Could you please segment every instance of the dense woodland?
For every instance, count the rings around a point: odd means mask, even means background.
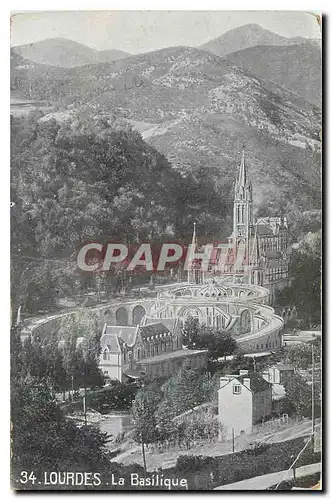
[[[322,231],[313,232],[309,232],[291,249],[289,273],[291,282],[289,286],[279,293],[276,299],[279,306],[282,305],[294,304],[297,309],[299,318],[298,325],[293,325],[302,328],[310,328],[321,323],[321,305],[322,289],[321,285],[322,273],[322,261],[321,257],[322,249]]]
[[[184,176],[172,168],[167,159],[142,140],[141,135],[123,122],[100,117],[84,116],[60,123],[53,119],[45,120],[41,119],[42,114],[37,113],[29,118],[12,118],[11,150],[12,156],[11,221],[12,233],[12,297],[13,311],[22,305],[25,312],[34,312],[51,306],[58,296],[73,295],[92,282],[77,274],[75,260],[79,246],[89,241],[158,242],[180,239],[185,242],[189,241],[193,220],[202,225],[210,224],[217,231],[221,227],[226,212],[222,194],[215,189],[214,175],[208,176],[204,170]]]

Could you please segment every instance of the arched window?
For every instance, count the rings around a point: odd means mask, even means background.
[[[104,349],[103,354],[103,360],[107,360],[107,351],[108,350]]]

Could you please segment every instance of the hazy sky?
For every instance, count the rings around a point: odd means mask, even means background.
[[[229,30],[248,23],[256,23],[265,28],[287,37],[299,36],[310,37],[320,37],[319,27],[314,15],[305,12],[283,11],[232,11],[103,11],[99,11],[67,11],[45,12],[37,11],[21,14],[13,14],[11,29],[11,45],[19,45],[55,37],[64,37],[90,46],[97,49],[119,49],[133,53],[159,49],[167,46],[186,45],[196,46],[220,35]]]

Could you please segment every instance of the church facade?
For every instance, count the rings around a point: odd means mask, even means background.
[[[243,149],[237,177],[235,184],[233,208],[233,231],[229,238],[226,254],[224,249],[215,249],[210,270],[213,274],[219,275],[232,276],[235,282],[239,282],[263,286],[270,291],[272,301],[277,290],[281,290],[288,284],[289,278],[288,268],[289,262],[288,228],[286,217],[261,217],[255,220],[253,212],[253,192],[245,157],[245,153]]]

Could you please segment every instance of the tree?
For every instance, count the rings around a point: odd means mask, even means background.
[[[161,388],[163,397],[162,401],[159,405],[156,414],[160,438],[161,440],[168,439],[175,431],[174,417],[203,403],[211,401],[213,397],[212,394],[214,390],[209,373],[202,373],[198,370],[183,367],[179,372],[168,380]]]
[[[194,318],[189,316],[185,322],[182,331],[183,344],[190,349],[207,349],[209,353],[209,357],[212,361],[224,356],[233,354],[237,348],[237,342],[230,334],[230,333],[212,328],[205,325],[200,325],[198,318]]]
[[[312,409],[312,390],[310,385],[298,374],[294,374],[293,376],[287,378],[284,383],[285,391],[289,406],[294,410],[297,415],[305,417],[310,417]],[[320,414],[320,391],[319,387],[315,384],[315,393],[314,397],[315,401],[315,413]]]
[[[189,316],[186,320],[182,329],[182,339],[183,345],[191,349],[194,349],[198,340],[199,333],[200,331],[200,327],[198,318]]]
[[[133,403],[132,412],[135,425],[135,441],[146,444],[157,441],[157,425],[155,413],[161,398],[160,388],[156,384],[150,384],[141,388],[136,395]]]
[[[312,347],[311,343],[302,343],[302,344],[291,346],[290,345],[285,354],[286,354],[288,362],[292,364],[295,368],[300,369],[306,369],[312,362]],[[318,338],[313,341],[314,355],[316,366],[321,366],[321,340],[322,339]]]
[[[93,388],[103,385],[103,376],[99,368],[100,342],[101,330],[96,316],[82,311],[63,317],[59,331],[59,336],[64,339],[63,358],[63,365],[67,375],[67,379],[74,388],[85,387],[89,387]]]
[[[129,382],[121,382],[117,380],[112,380],[108,385],[101,390],[90,393],[90,406],[100,412],[108,412],[111,410],[127,411],[131,409],[133,401],[137,393],[140,388],[137,384]]]
[[[21,470],[34,470],[35,474],[56,470],[88,471],[95,470],[107,470],[109,463],[108,451],[105,447],[107,440],[107,435],[92,427],[77,428],[74,423],[66,420],[56,403],[47,387],[36,380],[29,383],[25,382],[12,385],[11,399],[12,403],[11,415],[12,429],[12,470],[13,478],[18,479]]]
[[[281,305],[295,305],[299,315],[304,321],[304,323],[310,327],[315,324],[319,324],[321,320],[321,231],[314,233],[309,233],[297,244],[293,247],[290,264],[290,271],[291,285],[279,294],[278,301]]]
[[[109,466],[109,453],[105,447],[108,439],[107,435],[92,427],[77,428],[75,424],[66,419],[54,397],[53,391],[56,378],[52,362],[54,351],[52,355],[44,348],[41,339],[37,336],[28,338],[23,346],[19,338],[19,329],[13,326],[11,340],[11,439],[13,487],[17,487],[16,482],[21,470],[33,470],[36,475],[45,472],[57,470],[89,471],[93,469],[102,470],[107,470]],[[48,347],[52,346],[51,342]]]

